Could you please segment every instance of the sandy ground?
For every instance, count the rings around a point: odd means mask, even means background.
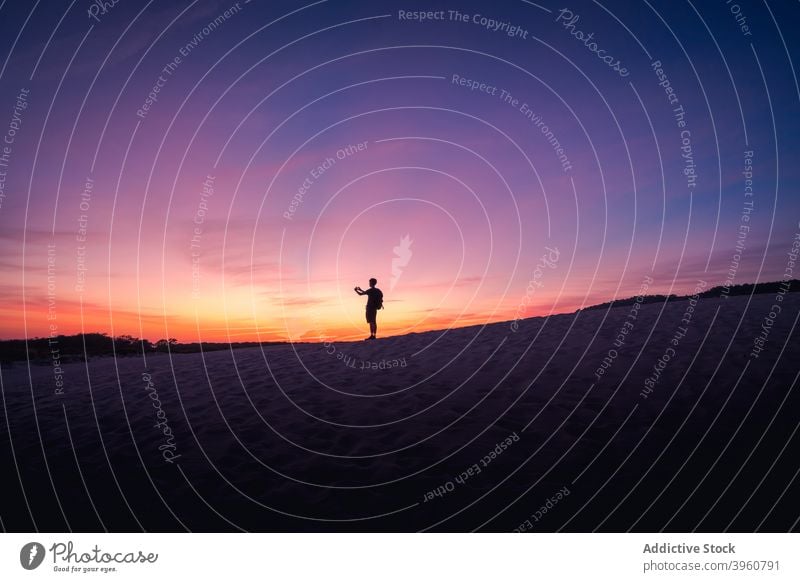
[[[5,530],[171,531],[175,530],[340,531],[486,531],[691,531],[784,531],[798,528],[800,438],[795,434],[800,416],[796,383],[800,362],[796,326],[800,309],[800,293],[778,300],[773,295],[700,300],[686,319],[689,301],[598,310],[521,321],[516,332],[506,323],[359,342],[278,346],[206,353],[95,360],[63,365],[63,394],[57,394],[52,366],[17,364],[2,369],[3,418],[0,422],[0,460],[4,481],[0,515]],[[766,337],[756,358],[751,354],[758,337]]]

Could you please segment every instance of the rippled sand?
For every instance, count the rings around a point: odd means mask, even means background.
[[[798,439],[792,437],[800,419],[800,399],[793,388],[800,365],[796,326],[800,293],[785,297],[758,359],[749,355],[776,298],[771,295],[700,300],[688,326],[684,324],[688,301],[644,305],[632,321],[629,306],[524,320],[515,333],[507,323],[333,345],[301,344],[182,355],[153,354],[145,358],[103,358],[64,365],[64,395],[56,395],[52,367],[22,363],[2,368],[4,415],[0,448],[4,480],[1,517],[7,530],[258,530],[262,531],[441,530],[623,531],[628,530],[787,530],[793,526],[796,511],[787,511],[800,491]],[[614,344],[627,320],[634,322],[622,344]],[[645,388],[658,364],[658,382]],[[674,342],[681,326],[687,333]]]

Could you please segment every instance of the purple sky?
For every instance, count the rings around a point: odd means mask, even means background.
[[[363,302],[351,290],[375,275],[387,298],[381,324],[391,334],[560,312],[636,293],[644,277],[654,277],[650,292],[690,293],[698,279],[720,286],[735,261],[734,283],[782,279],[800,218],[797,168],[800,102],[795,69],[798,4],[738,2],[739,21],[725,2],[532,3],[528,2],[253,2],[120,3],[92,18],[88,2],[36,4],[7,1],[0,9],[2,83],[0,93],[0,130],[11,142],[0,165],[3,338],[89,331],[195,340],[345,337],[363,335]],[[436,11],[427,22],[410,20],[409,12]],[[752,166],[752,191],[742,173]]]

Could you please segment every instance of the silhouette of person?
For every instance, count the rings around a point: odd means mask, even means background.
[[[376,324],[377,311],[383,308],[383,294],[381,290],[376,287],[377,281],[374,277],[369,280],[370,289],[364,290],[357,285],[353,290],[359,295],[368,295],[366,307],[366,320],[370,328],[370,335],[367,340],[376,339],[377,323]]]

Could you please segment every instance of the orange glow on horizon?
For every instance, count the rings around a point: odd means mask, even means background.
[[[194,306],[197,312],[166,315],[104,306],[87,302],[56,302],[56,310],[49,310],[46,302],[36,298],[29,298],[23,317],[23,304],[0,307],[0,336],[4,339],[17,339],[88,333],[105,333],[111,336],[131,335],[154,342],[163,338],[176,338],[180,343],[207,342],[293,341],[298,342],[346,341],[358,340],[368,335],[368,328],[363,316],[363,302],[355,300],[344,316],[332,314],[317,317],[307,310],[288,311],[287,318],[276,312],[271,318],[262,316],[257,320],[250,314],[222,315]],[[445,308],[436,310],[399,312],[393,306],[378,313],[378,336],[385,337],[509,321],[519,317],[523,318],[543,316],[556,312],[548,308],[529,309],[522,315],[515,306],[493,311],[460,313],[455,309]],[[573,311],[565,307],[557,312]]]

